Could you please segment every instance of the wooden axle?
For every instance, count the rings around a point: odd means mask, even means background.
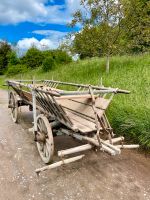
[[[83,155],[79,155],[81,156],[78,156],[70,158],[60,161],[57,162],[43,167],[41,168],[36,169],[35,172],[38,174],[41,172],[46,170],[55,168],[65,164],[67,164],[81,159],[85,156]]]

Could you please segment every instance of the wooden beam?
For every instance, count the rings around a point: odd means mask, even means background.
[[[75,153],[88,150],[91,149],[92,149],[93,146],[89,144],[84,144],[86,145],[79,146],[72,148],[64,150],[58,151],[58,156],[63,157],[63,156]]]
[[[130,149],[139,148],[139,145],[135,144],[130,144],[132,145],[116,145],[117,148],[124,149]]]
[[[73,162],[74,162],[83,158],[84,156],[85,155],[82,155],[78,156],[70,158],[60,161],[57,162],[43,167],[41,168],[36,169],[35,172],[38,174],[41,172],[46,170],[55,168],[60,166],[63,165]]]
[[[112,143],[115,144],[116,143],[124,140],[124,137],[122,135],[121,137],[113,138],[112,139]],[[109,143],[109,140],[104,141],[108,143]]]

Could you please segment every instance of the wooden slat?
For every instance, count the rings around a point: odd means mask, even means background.
[[[94,112],[91,105],[86,104],[75,101],[64,99],[66,100],[61,99],[60,102],[58,99],[57,102],[58,100],[60,105],[61,104],[63,108],[67,108],[76,112],[81,113],[92,118],[94,118]],[[101,118],[102,114],[103,116],[104,110],[98,109],[98,113]]]
[[[95,103],[96,107],[102,109],[106,110],[106,109],[110,103],[111,100],[109,99],[105,99],[101,97],[100,97],[96,99]]]
[[[84,118],[79,116],[74,113],[71,112],[66,109],[65,110],[68,116],[76,127],[83,133],[95,131],[96,130],[95,123],[96,122],[92,122],[87,119]]]
[[[97,97],[97,99],[95,95],[95,100],[96,98],[95,103],[96,108],[103,109],[101,110],[106,110],[106,109],[108,106],[111,100],[102,98],[103,97]],[[76,99],[71,98],[73,99],[68,99],[76,102],[84,103],[83,104],[92,106],[91,98],[80,98],[78,99],[74,98]]]
[[[82,99],[91,99],[91,95],[89,94],[85,94],[87,95],[69,95],[65,96],[55,97],[55,99],[59,101],[61,99],[69,99],[71,100],[74,99],[72,100],[81,99],[81,103],[82,101]],[[96,94],[95,97],[97,97]]]

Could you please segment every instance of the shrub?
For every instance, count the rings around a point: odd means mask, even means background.
[[[67,53],[67,52],[60,50],[56,50],[54,51],[53,52],[53,57],[56,61],[56,63],[61,64],[66,64],[72,61],[71,55],[70,57]]]
[[[11,45],[7,43],[9,42],[6,41],[0,41],[0,75],[4,74],[7,69],[8,61],[7,55],[11,52]]]
[[[41,51],[34,47],[31,48],[27,51],[25,56],[23,58],[22,56],[21,63],[26,65],[28,68],[32,68],[33,69],[38,67],[41,66],[43,61],[44,57]]]
[[[44,72],[46,72],[52,69],[56,64],[54,59],[50,56],[48,57],[43,61],[42,68]]]
[[[18,59],[17,55],[15,51],[12,51],[8,53],[7,57],[8,61],[8,65],[15,65],[19,64],[19,57]]]
[[[45,59],[48,57],[53,57],[53,50],[46,50],[42,52],[44,60]]]
[[[28,71],[28,69],[26,65],[16,64],[18,65],[10,65],[9,64],[8,69],[6,73],[7,76],[13,76],[20,73],[20,74],[24,73]]]

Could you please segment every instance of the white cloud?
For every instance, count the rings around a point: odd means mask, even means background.
[[[67,33],[68,32],[63,32],[51,30],[36,30],[31,33],[42,35],[46,37],[45,38],[40,40],[36,39],[35,37],[29,38],[24,38],[18,41],[17,46],[17,48],[21,50],[21,51],[25,51],[30,48],[30,47],[35,46],[39,49],[41,50],[48,49],[56,49],[59,45],[63,39],[64,37]]]
[[[80,0],[65,0],[65,4],[63,5],[55,5],[57,4],[51,5],[46,4],[49,2],[55,2],[52,0],[1,0],[0,3],[0,23],[3,24],[14,24],[27,21],[32,22],[54,23],[59,24],[64,24],[70,21],[71,17],[71,15],[74,11],[80,7]]]
[[[48,49],[54,49],[58,47],[58,43],[55,41],[51,41],[50,39],[46,39],[38,40],[36,38],[32,37],[33,38],[23,38],[23,39],[18,41],[17,46],[17,47],[20,51],[25,52],[25,51],[33,46],[34,46],[41,50]]]

